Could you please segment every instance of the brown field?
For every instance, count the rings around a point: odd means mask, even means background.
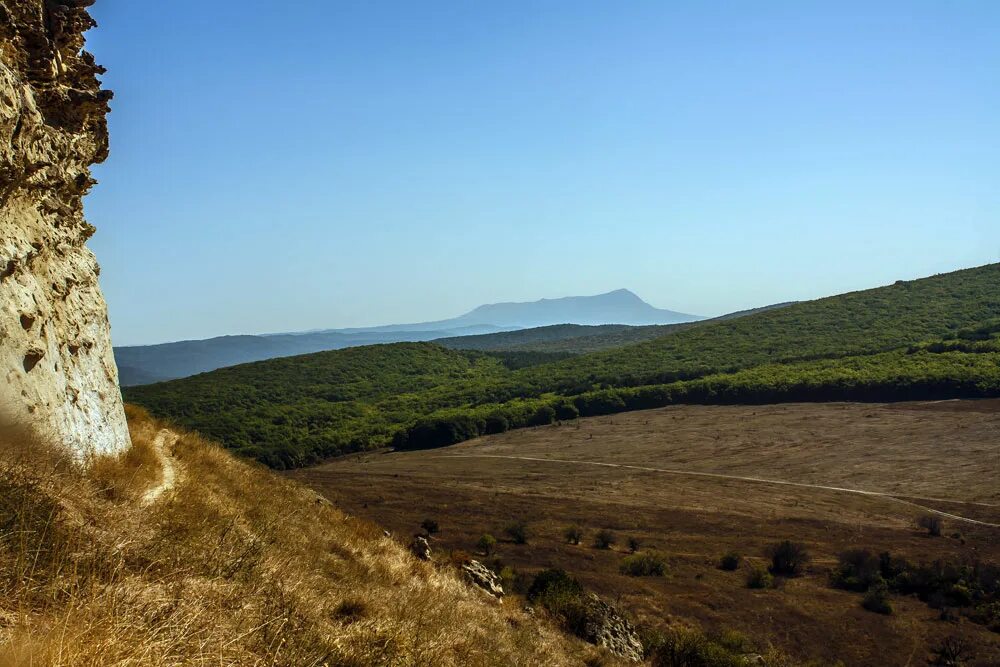
[[[841,660],[846,665],[921,665],[947,636],[961,636],[974,647],[973,665],[1000,665],[1000,635],[966,620],[948,621],[915,597],[892,596],[896,613],[886,617],[862,609],[860,594],[831,588],[827,573],[841,550],[858,547],[892,552],[914,561],[1000,559],[1000,401],[953,401],[933,403],[873,404],[793,404],[745,407],[682,406],[581,420],[483,438],[442,449],[404,453],[380,452],[348,457],[292,473],[349,512],[377,521],[405,539],[427,518],[440,522],[437,549],[474,551],[478,536],[489,532],[501,540],[503,525],[520,518],[528,520],[532,535],[527,545],[499,544],[498,557],[521,571],[560,566],[575,575],[589,588],[618,603],[647,625],[698,624],[707,630],[736,629],[801,659]],[[804,576],[786,581],[778,590],[754,591],[745,587],[743,573],[717,570],[718,557],[730,549],[759,560],[768,545],[783,538],[804,542],[814,557]],[[668,577],[632,579],[617,572],[629,535],[669,556]],[[946,513],[944,537],[928,538],[914,527],[915,519],[930,509]],[[591,547],[592,535],[603,527],[617,532],[620,541],[611,552]],[[581,546],[566,545],[561,536],[565,527],[577,524],[588,534]]]

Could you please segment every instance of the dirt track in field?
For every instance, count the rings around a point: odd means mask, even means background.
[[[923,665],[930,648],[949,634],[965,635],[977,648],[979,665],[1000,664],[1000,636],[968,622],[957,624],[938,621],[938,612],[910,597],[893,600],[898,613],[887,618],[860,609],[860,595],[829,588],[826,573],[840,551],[857,546],[896,553],[918,561],[938,558],[1000,561],[1000,529],[988,524],[1000,524],[1000,401],[958,401],[934,403],[870,404],[790,404],[770,406],[682,406],[589,419],[492,436],[442,449],[400,453],[380,452],[349,457],[292,473],[351,512],[376,521],[405,536],[417,530],[423,517],[434,517],[441,525],[437,549],[473,551],[479,535],[489,532],[499,537],[507,521],[527,518],[534,534],[528,545],[501,544],[498,557],[522,571],[557,565],[577,574],[588,587],[619,601],[639,619],[652,625],[694,621],[710,629],[735,628],[772,642],[799,657],[839,658],[849,665]],[[715,569],[717,557],[731,548],[758,559],[768,544],[786,537],[806,543],[815,557],[806,576],[788,581],[782,590],[760,592],[745,589],[741,575]],[[590,533],[605,527],[669,554],[672,574],[664,579],[633,579],[617,573],[622,552],[567,545],[560,538],[564,528],[575,523]],[[915,519],[929,510],[943,513],[947,535],[960,531],[961,538],[926,538],[913,527]]]

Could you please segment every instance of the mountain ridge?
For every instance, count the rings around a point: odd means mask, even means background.
[[[146,345],[115,347],[115,357],[120,368],[121,386],[133,386],[183,377],[243,363],[372,344],[423,341],[472,335],[483,335],[520,329],[563,324],[595,325],[612,324],[629,326],[700,321],[700,317],[652,307],[628,289],[620,289],[598,295],[561,297],[527,302],[505,302],[482,305],[454,318],[429,322],[268,334],[235,334],[199,340],[188,340]]]

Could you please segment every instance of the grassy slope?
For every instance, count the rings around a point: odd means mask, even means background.
[[[516,605],[499,605],[460,581],[453,571],[416,560],[377,526],[345,515],[304,487],[246,463],[191,434],[181,434],[171,453],[180,474],[178,486],[149,507],[137,502],[145,485],[156,482],[158,472],[144,473],[157,458],[149,452],[151,438],[162,426],[134,409],[129,413],[135,447],[120,460],[82,468],[24,433],[0,432],[0,583],[0,665],[262,665],[294,667],[316,665],[572,665],[596,656],[598,650],[567,639],[546,623],[526,617]]]
[[[473,352],[450,351],[428,343],[376,346],[248,364],[173,382],[126,390],[127,398],[221,440],[245,454],[279,467],[302,465],[336,453],[387,444],[398,431],[410,429],[428,416],[456,422],[423,430],[420,442],[444,444],[480,433],[570,417],[688,401],[708,402],[856,398],[902,398],[990,394],[996,385],[996,355],[958,351],[948,354],[894,352],[868,361],[862,357],[948,336],[959,330],[1000,317],[1000,265],[993,265],[800,304],[748,316],[698,325],[649,342],[510,371],[499,360]],[[967,378],[963,383],[950,382],[953,375]]]

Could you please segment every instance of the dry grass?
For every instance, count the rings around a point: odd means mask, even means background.
[[[127,451],[117,456],[100,456],[89,462],[87,468],[89,477],[110,500],[138,500],[144,491],[157,484],[162,480],[162,467],[159,453],[155,443],[157,434],[167,425],[154,418],[141,408],[130,405],[126,407],[132,445]]]
[[[162,426],[138,410],[129,413],[135,451],[118,458],[79,466],[21,428],[0,432],[0,664],[9,665],[546,665],[579,664],[598,657],[597,652],[463,584],[451,570],[416,561],[375,525],[345,515],[302,486],[236,460],[222,450],[192,434],[181,433],[169,454],[183,473],[175,490],[147,508],[135,501],[146,487],[159,481],[158,455],[151,443]]]
[[[962,523],[946,517],[942,537],[931,539],[913,523],[923,509],[884,498],[703,476],[546,461],[579,461],[753,477],[894,492],[917,504],[1000,524],[999,401],[963,401],[935,404],[825,404],[754,406],[686,406],[603,417],[506,433],[431,451],[364,453],[289,473],[351,512],[401,533],[415,530],[426,515],[438,520],[437,550],[472,550],[483,532],[501,536],[501,528],[518,519],[528,520],[528,545],[501,540],[491,557],[512,569],[511,579],[554,567],[566,570],[592,591],[620,605],[637,624],[667,631],[681,621],[712,633],[737,629],[764,647],[772,645],[802,664],[812,659],[876,667],[922,663],[949,635],[960,635],[977,657],[968,666],[1000,665],[1000,635],[980,624],[941,621],[940,613],[915,597],[893,595],[894,615],[884,616],[863,609],[861,594],[831,588],[828,573],[845,549],[885,550],[914,562],[1000,562],[1000,529]],[[805,543],[814,558],[801,575],[775,590],[749,590],[742,573],[718,569],[719,557],[732,550],[743,555],[742,569],[768,564],[766,548],[785,539]],[[626,545],[594,549],[591,538],[603,528],[640,539],[643,550],[664,553],[670,566],[664,577],[631,577],[620,573]],[[579,527],[585,536],[581,545],[566,544],[566,526]],[[524,459],[478,458],[486,455],[528,457]]]

